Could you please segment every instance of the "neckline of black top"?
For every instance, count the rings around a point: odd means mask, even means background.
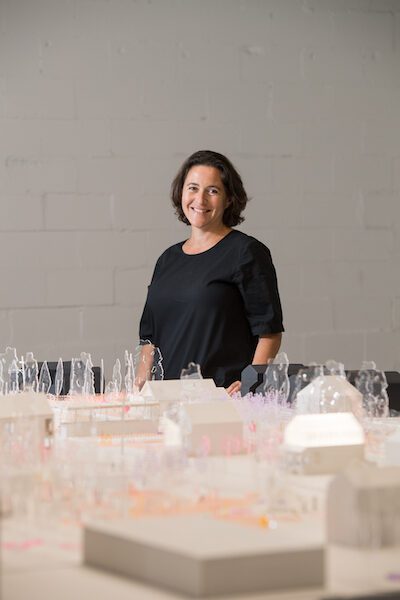
[[[181,252],[184,256],[191,257],[201,256],[211,252],[212,251],[221,245],[225,240],[231,236],[231,234],[235,232],[235,230],[231,230],[222,238],[215,244],[208,249],[201,252],[196,253],[192,254],[186,253],[183,249],[183,247],[184,243],[188,240],[185,240],[179,244]]]

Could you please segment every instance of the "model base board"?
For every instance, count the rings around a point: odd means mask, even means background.
[[[166,589],[196,597],[318,586],[323,583],[323,534],[315,523],[279,523],[277,529],[259,529],[216,519],[205,515],[183,515],[171,517],[148,517],[111,523],[87,523],[84,529],[84,562],[88,565],[140,580]]]

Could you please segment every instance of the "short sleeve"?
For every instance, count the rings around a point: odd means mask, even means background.
[[[269,249],[260,242],[253,238],[242,251],[234,278],[243,299],[246,315],[253,335],[258,336],[264,334],[283,332],[282,313],[276,274]]]

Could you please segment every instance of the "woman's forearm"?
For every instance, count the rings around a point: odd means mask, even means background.
[[[252,364],[267,364],[269,360],[274,358],[278,352],[281,344],[282,334],[278,333],[276,334],[267,334],[260,336],[254,355],[252,362]]]
[[[151,344],[143,344],[140,348],[139,358],[135,367],[135,384],[140,391],[146,381],[151,378],[151,371],[153,366],[154,358],[154,346]]]
[[[268,361],[274,358],[278,352],[281,344],[282,334],[278,333],[276,334],[267,334],[260,336],[257,345],[252,362],[252,364],[268,364]],[[227,388],[227,392],[231,395],[240,391],[241,383],[240,381],[235,381]]]

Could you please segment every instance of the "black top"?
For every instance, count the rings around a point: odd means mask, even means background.
[[[163,359],[164,375],[166,379],[178,379],[182,370],[191,362],[200,364],[203,376],[213,378],[218,386],[227,386],[239,379],[242,369],[252,362],[259,335],[283,332],[281,306],[277,286],[276,274],[268,248],[254,238],[237,230],[233,230],[213,247],[199,254],[189,255],[184,253],[181,242],[167,249],[157,261],[140,324],[140,338],[151,342],[160,349]]]

